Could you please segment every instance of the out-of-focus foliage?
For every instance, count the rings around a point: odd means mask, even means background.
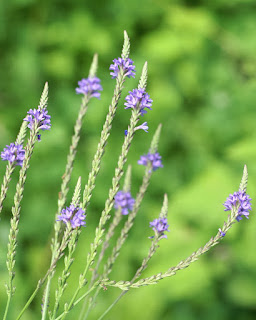
[[[141,154],[146,153],[150,139],[159,122],[163,124],[162,136],[159,151],[163,158],[164,168],[155,172],[134,227],[111,277],[117,280],[131,278],[148,250],[150,233],[149,222],[158,216],[164,192],[168,193],[170,203],[168,240],[162,239],[160,248],[144,274],[149,275],[165,270],[190,254],[216,233],[226,217],[222,205],[227,195],[238,189],[244,163],[248,165],[249,175],[248,194],[254,197],[256,189],[256,55],[256,5],[254,0],[179,1],[161,0],[60,1],[13,0],[0,2],[0,115],[0,144],[2,148],[14,140],[20,124],[28,109],[36,107],[45,81],[50,81],[49,112],[52,116],[52,130],[42,134],[42,142],[36,146],[28,174],[21,215],[15,282],[17,289],[14,300],[16,307],[11,310],[9,319],[13,319],[49,265],[50,253],[50,241],[58,194],[74,123],[81,99],[75,93],[76,82],[86,75],[94,52],[99,54],[98,76],[102,79],[103,91],[101,101],[95,101],[90,105],[83,130],[71,185],[73,187],[79,174],[85,183],[114,87],[108,71],[111,60],[120,56],[124,28],[131,38],[131,57],[136,63],[137,78],[127,80],[122,102],[127,92],[137,86],[138,79],[144,60],[148,60],[149,72],[148,91],[154,101],[152,110],[142,120],[148,122],[150,129],[148,134],[137,131],[128,161],[133,165],[133,179],[132,194],[136,194],[143,175],[143,168],[135,164]],[[255,319],[256,312],[255,291],[256,286],[255,219],[252,212],[249,222],[244,220],[234,226],[219,245],[194,265],[157,285],[132,291],[124,297],[108,316],[112,319],[182,320],[207,319]],[[75,286],[97,223],[107,195],[130,113],[120,105],[102,167],[88,212],[87,225],[81,237],[64,301],[68,299]],[[3,284],[7,275],[5,264],[6,248],[13,195],[17,173],[13,179],[0,224],[0,302],[4,305],[6,297]],[[101,294],[90,319],[96,319],[119,293],[118,289],[111,288]],[[25,316],[27,320],[40,318],[40,295]],[[72,310],[71,319],[78,317],[79,308]],[[4,172],[6,165],[2,162],[0,172]]]

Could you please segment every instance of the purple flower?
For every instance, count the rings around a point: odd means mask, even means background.
[[[152,153],[154,154],[149,153],[146,155],[141,156],[140,160],[138,160],[138,164],[142,165],[147,166],[148,163],[151,162],[153,171],[157,170],[158,168],[163,167],[161,160],[161,157],[157,151],[156,153]]]
[[[3,161],[8,161],[11,163],[15,162],[16,165],[22,166],[25,155],[25,150],[24,150],[22,145],[11,143],[10,145],[6,145],[6,147],[1,153],[1,157]]]
[[[145,122],[139,126],[135,127],[134,131],[141,129],[145,131],[146,132],[148,132],[148,127],[147,122]],[[128,130],[126,130],[124,131],[125,135],[126,136],[127,136]]]
[[[234,194],[230,194],[229,196],[223,205],[224,205],[225,208],[224,211],[228,211],[237,206],[238,204],[238,211],[236,219],[238,221],[242,220],[242,217],[245,216],[248,220],[249,216],[249,210],[253,210],[251,208],[251,201],[252,199],[247,195],[245,191],[243,191],[239,190],[238,192],[234,192]]]
[[[219,230],[221,236],[223,237],[227,234],[220,229],[222,228],[217,229]]]
[[[118,191],[115,197],[115,203],[114,207],[117,209],[121,208],[122,209],[121,212],[123,215],[127,215],[129,212],[129,210],[132,210],[134,205],[135,201],[132,197],[130,192]]]
[[[130,109],[130,108],[134,109],[135,108],[139,108],[142,116],[146,113],[147,113],[147,111],[143,109],[147,108],[150,110],[152,110],[152,108],[151,108],[153,100],[151,98],[150,100],[149,94],[145,92],[145,89],[141,88],[138,89],[133,89],[133,91],[129,91],[129,95],[124,99],[127,101],[124,105],[126,106],[125,109]]]
[[[118,78],[117,77],[118,75],[121,68],[122,68],[124,72],[124,76],[127,76],[128,78],[133,77],[135,77],[135,66],[133,65],[133,61],[129,58],[125,59],[118,57],[120,58],[116,59],[113,60],[114,64],[111,64],[109,70],[113,70],[113,72],[110,72],[111,77],[112,75],[112,79]]]
[[[36,128],[43,130],[49,130],[51,127],[50,119],[51,117],[52,116],[48,115],[48,110],[47,112],[46,108],[41,109],[41,111],[38,107],[38,109],[30,109],[27,113],[29,114],[22,120],[29,122],[28,127],[31,131],[34,125],[36,119],[38,123],[37,125],[38,127]]]
[[[169,233],[168,227],[169,229],[169,225],[167,223],[167,218],[159,218],[157,219],[156,219],[151,222],[150,223],[150,227],[152,227],[156,234],[161,238],[167,238],[167,236],[163,233],[166,231],[168,231]]]
[[[89,77],[85,79],[84,78],[80,81],[78,81],[79,88],[76,88],[76,93],[79,94],[89,95],[90,97],[94,97],[100,99],[100,93],[97,91],[101,91],[103,90],[101,85],[100,83],[100,79],[96,77]]]
[[[84,221],[86,217],[85,212],[85,211],[78,207],[76,207],[72,204],[68,207],[67,207],[61,211],[61,215],[59,215],[57,221],[62,221],[66,224],[70,223],[73,229],[74,228],[82,226],[85,226],[86,222]]]

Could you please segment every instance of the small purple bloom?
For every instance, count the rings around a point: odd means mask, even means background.
[[[89,95],[90,97],[94,97],[100,99],[100,95],[99,91],[102,91],[103,89],[100,83],[100,79],[96,77],[89,77],[85,79],[84,78],[80,81],[78,81],[79,88],[76,88],[76,93],[79,94]]]
[[[126,106],[125,109],[130,109],[130,108],[134,109],[135,108],[139,108],[142,116],[147,113],[147,111],[143,109],[147,108],[150,110],[152,110],[152,108],[151,108],[153,100],[151,99],[150,98],[149,94],[145,92],[145,89],[141,88],[137,89],[132,90],[134,91],[129,91],[129,95],[125,98],[126,102],[124,105]]]
[[[142,125],[135,127],[134,131],[141,129],[145,131],[146,132],[148,132],[148,127],[147,122],[144,122]],[[128,130],[125,130],[124,132],[125,136],[127,136]]]
[[[146,166],[150,162],[152,163],[152,167],[153,171],[157,170],[158,168],[163,167],[163,165],[161,161],[161,157],[157,151],[156,153],[152,153],[154,154],[149,153],[146,155],[141,156],[140,160],[138,160],[138,164]]]
[[[135,65],[134,67],[133,62],[130,58],[124,59],[119,57],[118,59],[114,59],[113,61],[114,63],[110,65],[110,66],[109,70],[113,70],[113,72],[110,72],[111,77],[112,75],[112,79],[118,78],[117,77],[118,75],[121,68],[122,68],[124,72],[124,76],[127,76],[128,78],[133,77],[135,77]]]
[[[222,228],[217,229],[219,230],[221,236],[223,237],[227,234],[220,229]]]
[[[148,132],[148,127],[147,122],[145,122],[139,126],[135,127],[135,131],[141,129],[145,131],[146,132]]]
[[[25,150],[24,150],[22,145],[11,143],[10,145],[6,145],[6,147],[1,153],[1,157],[3,161],[8,161],[11,163],[15,162],[16,165],[22,166],[25,155]]]
[[[67,207],[61,211],[61,215],[59,215],[57,221],[63,221],[65,224],[70,223],[73,229],[74,228],[82,226],[85,226],[86,222],[84,221],[86,217],[85,212],[85,211],[78,207],[76,207],[72,204],[68,207]]]
[[[238,192],[234,192],[234,194],[230,194],[229,196],[223,205],[224,205],[225,208],[224,211],[228,211],[235,207],[235,206],[239,205],[238,207],[238,211],[236,219],[238,221],[242,220],[242,217],[245,216],[248,220],[249,216],[249,210],[253,210],[251,208],[251,201],[252,199],[247,195],[245,191],[243,191],[239,190]]]
[[[114,207],[117,209],[121,208],[122,209],[121,212],[123,215],[127,215],[129,212],[129,210],[132,210],[134,205],[135,201],[132,197],[130,192],[118,191],[115,197],[115,203]]]
[[[152,227],[155,232],[156,233],[157,233],[160,238],[167,238],[167,236],[163,233],[166,231],[168,231],[169,233],[168,227],[169,229],[169,225],[167,223],[167,218],[159,218],[157,219],[156,219],[151,222],[150,223],[150,227]]]
[[[50,119],[51,117],[52,116],[48,115],[48,110],[47,112],[46,108],[41,109],[37,108],[39,109],[30,109],[27,113],[29,114],[22,120],[29,122],[28,127],[28,128],[32,130],[32,129],[36,119],[38,123],[38,129],[45,130],[49,130],[51,127]]]

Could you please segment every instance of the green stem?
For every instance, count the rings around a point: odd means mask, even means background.
[[[81,301],[85,298],[99,285],[100,281],[96,281],[98,282],[95,282],[93,286],[84,294],[78,299],[74,302],[72,306],[74,307],[75,306]],[[59,316],[54,320],[57,320],[64,319],[69,311],[69,308],[66,309],[68,310],[66,310]]]

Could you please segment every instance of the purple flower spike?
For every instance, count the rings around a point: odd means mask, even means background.
[[[152,227],[156,234],[161,238],[167,238],[167,236],[163,233],[167,231],[169,232],[168,227],[169,229],[169,225],[167,223],[167,218],[159,218],[157,219],[156,219],[151,222],[150,223],[150,227]]]
[[[48,115],[48,110],[47,112],[46,108],[41,109],[41,111],[38,107],[38,109],[30,109],[27,113],[29,114],[22,120],[29,122],[28,127],[31,131],[34,125],[36,119],[38,123],[38,129],[45,130],[49,130],[51,127],[50,119],[51,117],[52,116]]]
[[[57,221],[62,221],[66,224],[70,223],[73,229],[81,226],[85,226],[86,222],[84,221],[86,217],[85,212],[85,211],[78,207],[76,207],[72,204],[68,207],[67,207],[61,211],[61,215],[59,215]]]
[[[134,67],[133,62],[130,58],[124,59],[119,57],[118,59],[114,59],[113,61],[114,63],[110,65],[109,71],[110,70],[114,71],[109,73],[112,77],[112,79],[118,78],[117,77],[121,68],[122,68],[124,72],[124,76],[127,76],[128,78],[133,77],[135,77],[135,65]]]
[[[159,168],[163,167],[163,165],[161,161],[161,156],[157,152],[153,154],[149,153],[146,155],[141,156],[140,160],[138,160],[138,164],[146,166],[150,162],[152,163],[152,167],[153,171],[157,170]]]
[[[224,205],[225,208],[224,211],[228,211],[237,206],[238,204],[238,211],[236,219],[238,221],[242,220],[243,216],[245,216],[248,220],[249,216],[249,210],[253,210],[251,208],[251,201],[252,199],[247,195],[245,191],[243,191],[239,190],[238,192],[234,192],[234,194],[230,194],[229,196],[223,205]]]
[[[141,88],[138,89],[134,89],[133,91],[129,91],[129,95],[124,99],[127,101],[124,105],[126,106],[125,109],[130,109],[130,108],[134,109],[135,108],[139,108],[142,116],[146,113],[147,113],[147,111],[143,109],[147,108],[150,110],[152,110],[152,108],[151,108],[153,100],[151,98],[150,100],[149,94],[145,92],[145,89]]]
[[[118,191],[115,197],[115,203],[114,207],[117,209],[121,208],[122,209],[121,212],[123,215],[127,215],[129,212],[129,210],[132,210],[135,201],[132,197],[130,192]]]
[[[24,150],[22,145],[11,143],[10,145],[6,145],[6,147],[1,153],[1,157],[3,161],[9,161],[10,163],[14,163],[14,161],[16,165],[22,166],[25,155],[25,150]]]
[[[100,99],[100,95],[99,91],[102,91],[103,89],[100,83],[100,79],[96,77],[91,77],[84,79],[84,78],[80,81],[78,81],[79,88],[76,88],[76,93],[79,94],[89,95],[90,97],[94,97]]]

